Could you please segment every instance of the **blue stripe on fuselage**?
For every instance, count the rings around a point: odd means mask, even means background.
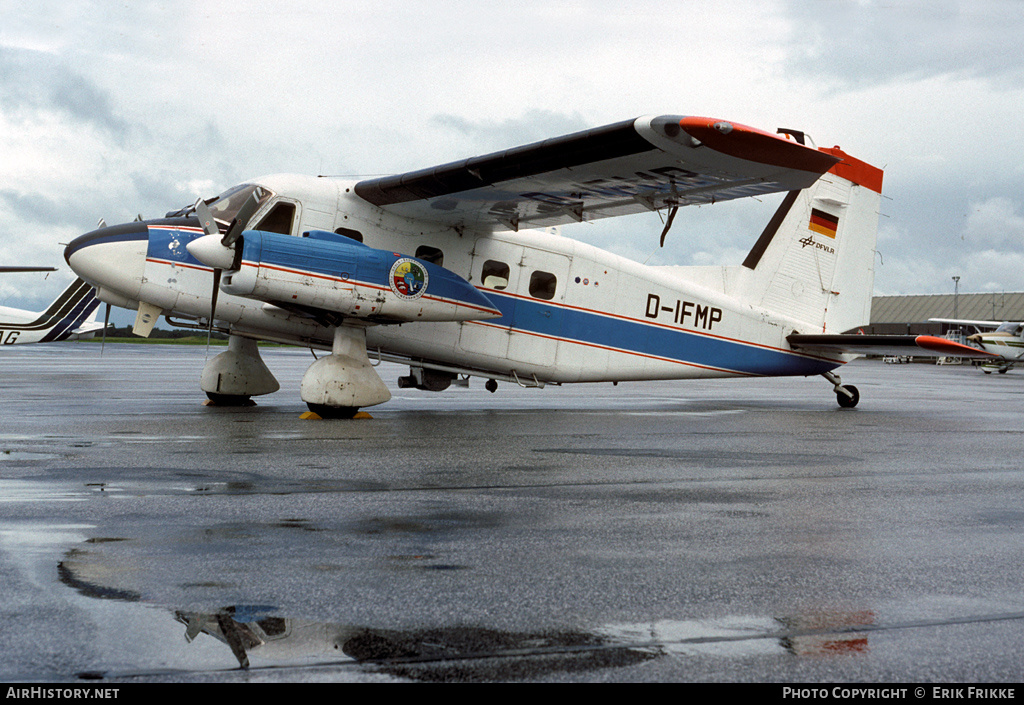
[[[453,272],[435,264],[390,250],[375,249],[341,236],[330,238],[330,233],[300,238],[259,231],[244,231],[243,259],[247,263],[285,268],[300,273],[306,272],[337,280],[371,285],[384,290],[390,289],[390,269],[399,258],[415,259],[427,271],[429,279],[423,297],[446,300],[479,308],[494,309],[486,295]]]
[[[157,259],[208,270],[212,268],[197,260],[187,249],[186,245],[193,240],[203,236],[205,232],[192,229],[180,229],[172,225],[151,226],[148,230],[147,258]]]
[[[696,332],[607,315],[509,295],[489,289],[484,291],[503,313],[502,317],[485,321],[485,325],[511,327],[516,331],[550,337],[565,342],[599,346],[631,354],[654,357],[689,365],[748,375],[779,376],[815,375],[834,369],[839,363],[814,359]],[[550,314],[556,308],[558,315]]]

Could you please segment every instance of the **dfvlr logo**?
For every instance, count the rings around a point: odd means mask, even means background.
[[[675,306],[663,306],[659,295],[649,293],[647,298],[646,317],[656,319],[664,312],[672,315],[674,323],[681,326],[687,326],[709,330],[717,323],[722,320],[723,313],[720,308],[708,306],[688,301],[676,300]]]

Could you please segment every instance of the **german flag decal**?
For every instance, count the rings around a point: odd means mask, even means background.
[[[838,227],[839,220],[838,216],[834,216],[818,209],[812,209],[809,225],[810,230],[830,238],[835,239]]]

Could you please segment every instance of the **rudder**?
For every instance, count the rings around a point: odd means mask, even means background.
[[[874,273],[874,261],[883,171],[847,155],[837,148],[820,150],[843,159],[809,188],[789,193],[745,261],[745,298],[763,308],[803,324],[806,331],[840,333],[869,322]]]

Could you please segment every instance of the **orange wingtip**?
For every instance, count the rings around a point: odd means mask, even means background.
[[[709,148],[727,155],[760,163],[818,173],[825,173],[841,158],[803,145],[785,137],[735,122],[703,117],[685,117],[680,120],[680,126],[686,133],[699,140]]]
[[[960,344],[947,339],[928,335],[920,335],[915,338],[916,344],[921,348],[954,356],[965,357],[999,357],[999,356],[980,349]]]

